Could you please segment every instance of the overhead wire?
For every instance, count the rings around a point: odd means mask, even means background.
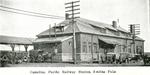
[[[25,15],[38,17],[45,18],[59,19],[64,19],[64,17],[59,16],[51,15],[40,13],[28,11],[14,8],[4,6],[0,6],[2,8],[7,8],[5,9],[0,9],[2,11],[14,13],[19,14]],[[13,10],[8,10],[8,9],[12,9]],[[22,12],[17,12],[17,11],[21,11]],[[11,11],[14,10],[16,11]],[[7,10],[6,11],[6,9],[7,9]],[[23,13],[24,12],[26,13]],[[29,13],[30,13],[30,14],[29,15]]]
[[[0,7],[10,9],[20,11],[30,13],[42,15],[49,16],[57,17],[61,18],[65,18],[63,17],[54,15],[50,15],[41,13],[34,12],[23,10],[10,7],[0,5]]]
[[[25,15],[37,17],[46,18],[59,19],[61,18],[50,17],[46,16],[42,16],[30,14],[23,13],[14,11],[2,9],[0,9],[2,11],[10,12],[13,13]]]

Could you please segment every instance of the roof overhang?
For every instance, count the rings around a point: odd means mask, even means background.
[[[74,36],[64,36],[62,37],[56,37],[44,38],[38,38],[32,43],[49,43],[62,42],[73,37]]]

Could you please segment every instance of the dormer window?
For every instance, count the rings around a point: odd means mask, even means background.
[[[55,32],[63,32],[64,30],[64,26],[55,26],[53,27]]]
[[[115,35],[120,36],[120,32],[118,30],[115,34]]]
[[[106,33],[106,29],[100,28],[99,29],[101,33]]]

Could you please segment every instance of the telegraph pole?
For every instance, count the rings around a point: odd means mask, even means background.
[[[51,23],[49,26],[49,40],[51,37],[51,33],[50,35],[51,31],[50,33],[51,27]]]
[[[130,32],[132,35],[132,41],[133,39],[132,45],[133,43],[133,47],[134,55],[136,53],[136,49],[135,42],[136,35],[139,35],[140,33],[140,24],[131,24],[130,27]]]
[[[55,37],[54,35],[55,39],[57,38],[56,35],[57,30],[56,32],[56,30],[57,26],[56,28],[56,23],[53,25],[55,25],[54,29],[55,33]],[[55,51],[57,48],[57,42],[55,42]]]
[[[55,36],[55,40],[56,38],[56,23],[54,23],[55,28],[54,26]]]
[[[70,9],[64,12],[67,12],[67,15],[70,16],[71,15],[72,16],[71,19],[72,23],[71,21],[73,33],[73,59],[75,65],[76,63],[76,43],[75,30],[75,19],[80,17],[75,17],[75,15],[80,14],[80,12],[76,12],[76,13],[74,12],[80,10],[80,8],[75,8],[81,5],[75,3],[79,3],[81,1],[74,1],[70,2],[64,4],[66,5],[71,5],[64,8],[66,9]],[[70,13],[70,14],[69,15],[69,13]]]

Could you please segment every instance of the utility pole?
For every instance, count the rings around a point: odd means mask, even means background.
[[[72,25],[73,35],[73,59],[75,65],[76,63],[76,43],[75,30],[75,19],[80,17],[75,17],[75,15],[80,14],[80,12],[76,12],[76,13],[74,12],[80,10],[80,8],[75,8],[81,5],[75,3],[79,3],[81,1],[73,1],[71,2],[65,3],[65,5],[71,5],[64,8],[66,9],[70,9],[64,12],[67,12],[67,15],[70,16],[71,15],[72,16],[71,19],[72,23],[71,21]]]
[[[51,38],[51,34],[50,33],[51,33],[50,29],[51,31],[51,23],[49,26],[49,39]]]
[[[140,24],[131,24],[130,27],[130,34],[131,32],[133,43],[132,41],[133,46],[133,50],[134,54],[138,52],[136,52],[136,48],[135,41],[136,35],[139,35],[140,33]]]
[[[55,39],[57,38],[56,35],[56,31],[57,33],[56,29],[57,27],[56,26],[57,24],[56,23],[54,24],[55,28],[54,26],[55,36],[54,35]],[[54,53],[57,48],[57,42],[55,42],[55,46]]]
[[[54,23],[55,28],[54,26],[55,36],[55,40],[56,38],[56,23]]]
[[[49,40],[51,39],[51,23],[49,26]],[[52,60],[53,56],[51,56],[51,63],[53,62],[53,58]],[[51,48],[49,47],[49,51],[51,51]],[[51,44],[49,41],[49,44],[50,45]]]

